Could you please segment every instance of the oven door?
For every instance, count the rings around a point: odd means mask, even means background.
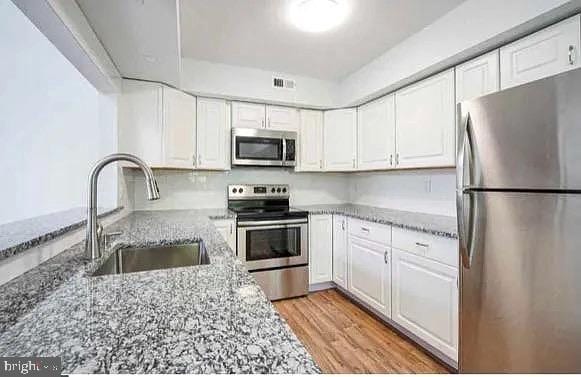
[[[283,166],[284,152],[283,139],[272,137],[234,135],[232,148],[232,162],[234,165],[267,166]]]
[[[239,222],[237,230],[238,234],[238,255],[245,263],[249,271],[289,266],[306,265],[308,262],[308,224],[307,219],[296,219],[292,220],[272,221],[249,221]]]

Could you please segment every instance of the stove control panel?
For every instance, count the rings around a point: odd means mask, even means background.
[[[266,184],[262,185],[228,185],[228,199],[243,199],[252,198],[256,199],[263,198],[289,198],[290,194],[290,190],[288,185],[278,184]]]

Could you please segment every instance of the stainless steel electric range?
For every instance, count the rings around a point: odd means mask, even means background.
[[[290,194],[288,185],[228,185],[228,208],[237,213],[237,255],[245,262],[249,272],[253,275],[265,292],[268,298],[273,300],[304,295],[308,294],[308,212],[293,209],[289,205]]]

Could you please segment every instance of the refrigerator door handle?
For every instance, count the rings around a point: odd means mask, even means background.
[[[466,230],[466,225],[464,219],[464,196],[467,194],[470,200],[469,209],[469,225],[472,230],[473,225],[472,216],[472,196],[470,192],[465,192],[465,182],[464,184],[465,168],[464,162],[466,148],[470,146],[469,126],[470,124],[470,116],[469,112],[466,116],[463,129],[463,133],[461,145],[458,152],[457,163],[457,179],[456,200],[457,212],[458,230],[459,248],[463,264],[465,268],[470,268],[472,257],[470,251],[470,247],[471,241],[469,240],[470,236]],[[470,156],[468,156],[468,175],[470,178],[471,168],[470,164],[471,162]]]

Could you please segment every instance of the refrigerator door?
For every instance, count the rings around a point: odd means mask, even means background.
[[[465,147],[467,165],[465,182],[466,186],[481,188],[520,189],[577,190],[581,189],[581,148],[578,143],[581,138],[581,69],[573,71],[465,102],[459,104],[459,148]],[[470,156],[471,163],[467,164]],[[469,132],[465,133],[466,126]]]
[[[472,228],[460,233],[467,235],[471,256],[470,260],[465,259],[461,265],[460,322],[460,371],[467,373],[522,372],[529,373],[558,372],[581,372],[581,194],[500,192],[467,192],[463,197],[466,218],[472,217]]]

